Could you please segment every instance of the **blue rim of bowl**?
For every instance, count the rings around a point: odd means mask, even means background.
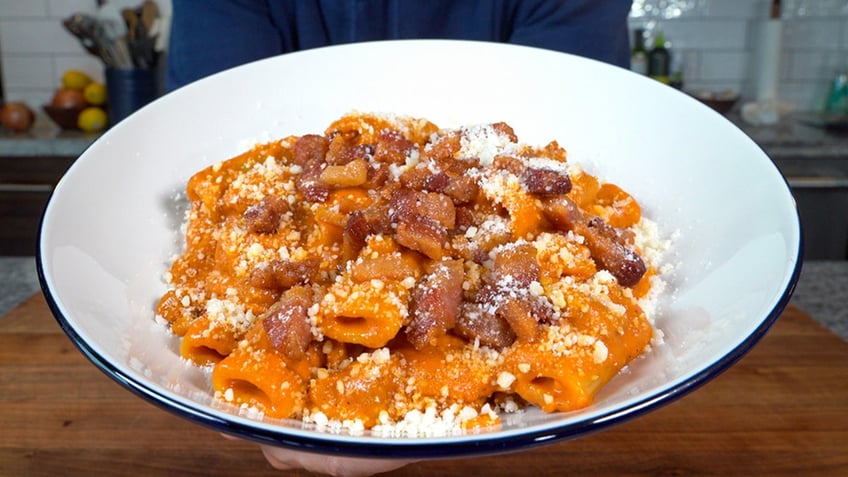
[[[387,459],[424,459],[470,457],[499,454],[543,446],[588,435],[631,420],[683,397],[721,374],[748,353],[766,334],[788,305],[802,270],[804,242],[799,213],[796,205],[795,216],[799,237],[794,266],[790,279],[780,298],[758,327],[737,346],[717,361],[674,387],[656,393],[623,408],[610,411],[592,418],[542,430],[497,437],[443,442],[429,440],[401,439],[370,440],[366,443],[334,439],[332,434],[317,437],[287,434],[282,426],[277,431],[226,420],[196,407],[189,406],[124,373],[83,340],[62,312],[47,283],[44,268],[41,242],[44,222],[54,196],[51,192],[39,225],[36,264],[40,287],[51,312],[63,331],[86,358],[105,374],[136,395],[164,410],[195,423],[223,433],[251,440],[257,443],[315,453],[342,456]]]

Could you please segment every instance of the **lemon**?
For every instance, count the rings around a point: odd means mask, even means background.
[[[93,81],[91,77],[82,71],[70,69],[64,72],[61,79],[62,87],[67,89],[71,89],[81,91],[89,84]]]
[[[107,97],[107,91],[104,84],[96,82],[92,82],[85,86],[83,91],[85,99],[90,105],[99,106],[105,104]]]
[[[81,111],[77,119],[77,126],[82,130],[86,132],[98,132],[104,130],[107,124],[107,113],[102,108],[95,106],[90,106]]]

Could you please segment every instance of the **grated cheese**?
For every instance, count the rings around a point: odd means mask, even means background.
[[[461,246],[482,254],[464,262],[463,292],[469,297],[489,284],[496,255],[507,248],[532,243],[546,274],[524,286],[511,275],[500,276],[494,285],[499,295],[469,313],[496,315],[502,302],[532,298],[553,311],[539,326],[539,344],[550,356],[578,356],[599,364],[609,361],[615,330],[599,329],[580,332],[569,323],[568,313],[586,312],[600,305],[608,316],[626,316],[632,303],[653,323],[659,296],[665,289],[664,277],[672,267],[661,263],[672,241],[661,236],[657,224],[644,218],[631,228],[634,248],[661,273],[651,278],[650,292],[637,300],[630,289],[620,290],[614,276],[606,269],[576,275],[567,273],[592,260],[583,237],[570,231],[564,233],[543,231],[517,240],[511,237],[512,220],[501,212],[508,205],[529,197],[520,177],[508,170],[489,168],[499,155],[517,155],[530,168],[575,174],[582,173],[581,165],[564,161],[564,154],[519,144],[489,124],[435,132],[429,143],[411,148],[401,164],[379,164],[369,150],[365,155],[369,165],[397,181],[406,171],[440,173],[445,165],[424,156],[433,150],[433,142],[454,133],[460,144],[452,159],[476,161],[465,173],[474,180],[492,207],[484,220],[452,230],[459,245],[447,244],[448,255]],[[346,352],[334,349],[334,341],[325,338],[318,316],[341,306],[344,302],[378,294],[409,324],[409,297],[420,283],[413,275],[398,280],[373,278],[354,284],[348,273],[354,261],[337,268],[332,265],[342,253],[342,245],[328,242],[321,232],[286,228],[272,240],[259,239],[236,221],[218,229],[207,216],[216,204],[205,203],[186,212],[182,231],[187,232],[189,222],[216,244],[213,261],[226,254],[232,269],[221,273],[245,282],[253,270],[267,270],[272,260],[298,261],[317,256],[322,260],[321,283],[312,286],[316,299],[307,310],[310,332],[324,354]],[[446,384],[427,392],[438,395],[422,396],[420,379],[402,377],[400,390],[378,417],[379,423],[370,430],[372,435],[413,437],[459,435],[478,422],[500,423],[500,413],[518,412],[525,406],[509,396],[474,405],[452,402],[458,393]],[[222,192],[217,205],[239,210],[272,194],[306,214],[327,213],[340,229],[351,205],[338,202],[304,204],[295,182],[305,168],[288,162],[286,154],[265,155],[216,189]],[[223,297],[207,291],[203,278],[216,282],[219,291],[230,283],[219,276],[202,277],[203,268],[185,267],[178,277],[168,271],[163,278],[174,290],[185,317],[200,313],[211,322],[207,332],[217,329],[232,330],[235,335],[244,336],[259,320],[235,288],[226,289]],[[481,345],[479,338],[443,355],[445,368],[459,369],[457,363],[468,363],[468,369],[486,369],[492,372],[463,375],[467,383],[482,383],[507,393],[536,366],[524,361],[508,371],[499,369],[507,359],[503,352]],[[398,359],[387,346],[345,357],[328,368],[316,366],[311,371],[311,379],[327,379],[336,371],[348,369],[354,377],[377,377],[395,367]],[[304,424],[326,432],[360,434],[366,431],[361,419],[334,420],[318,409],[297,410]],[[406,135],[421,129],[423,123],[394,115],[380,115],[395,129]],[[215,393],[217,398],[231,403],[237,397],[233,387]],[[281,227],[298,219],[296,214],[287,210],[280,219]],[[263,411],[243,404],[241,412],[261,417]],[[279,142],[290,153],[296,141],[290,137]],[[381,252],[365,249],[360,257],[381,258]],[[364,122],[362,134],[374,136],[379,132]],[[349,391],[342,380],[334,382],[340,396]],[[662,342],[662,330],[655,330],[652,345]],[[217,174],[226,165],[219,161],[210,168]],[[208,178],[209,183],[222,184],[222,175]],[[548,406],[556,400],[552,394],[542,396]],[[251,347],[244,339],[236,345],[244,351]],[[197,283],[195,288],[180,287],[191,280]],[[278,388],[287,389],[291,384],[284,381]],[[623,294],[627,307],[617,302]],[[205,259],[203,253],[196,254],[199,262]],[[372,235],[375,244],[384,238]]]

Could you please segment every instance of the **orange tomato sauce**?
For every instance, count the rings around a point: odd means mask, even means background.
[[[174,261],[168,274],[169,288],[155,310],[182,339],[181,354],[199,365],[212,365],[212,385],[218,400],[252,408],[269,417],[301,419],[315,426],[335,422],[352,429],[376,429],[405,421],[411,414],[430,412],[464,430],[499,425],[498,412],[533,405],[547,412],[567,411],[589,406],[600,388],[648,347],[654,330],[638,300],[648,295],[657,272],[634,243],[634,228],[642,219],[639,204],[628,192],[569,164],[565,149],[554,142],[538,147],[520,143],[511,126],[502,123],[446,129],[419,118],[357,113],[341,117],[320,134],[282,138],[203,169],[189,179],[186,192],[191,205],[186,221],[184,250]]]

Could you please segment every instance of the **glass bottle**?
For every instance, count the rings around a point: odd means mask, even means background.
[[[653,47],[648,54],[648,75],[653,78],[667,85],[670,81],[670,63],[671,57],[670,53],[666,47],[666,43],[664,35],[662,31],[658,31],[655,38]]]
[[[683,89],[684,85],[683,82],[684,80],[683,63],[681,51],[677,51],[674,55],[671,56],[670,67],[669,85],[677,89]]]
[[[634,32],[634,37],[633,46],[631,50],[631,70],[637,73],[644,75],[648,74],[648,55],[644,43],[644,34],[645,30],[641,28],[637,28]]]
[[[837,116],[848,114],[848,73],[840,73],[835,76],[832,82],[824,110],[826,114]]]

